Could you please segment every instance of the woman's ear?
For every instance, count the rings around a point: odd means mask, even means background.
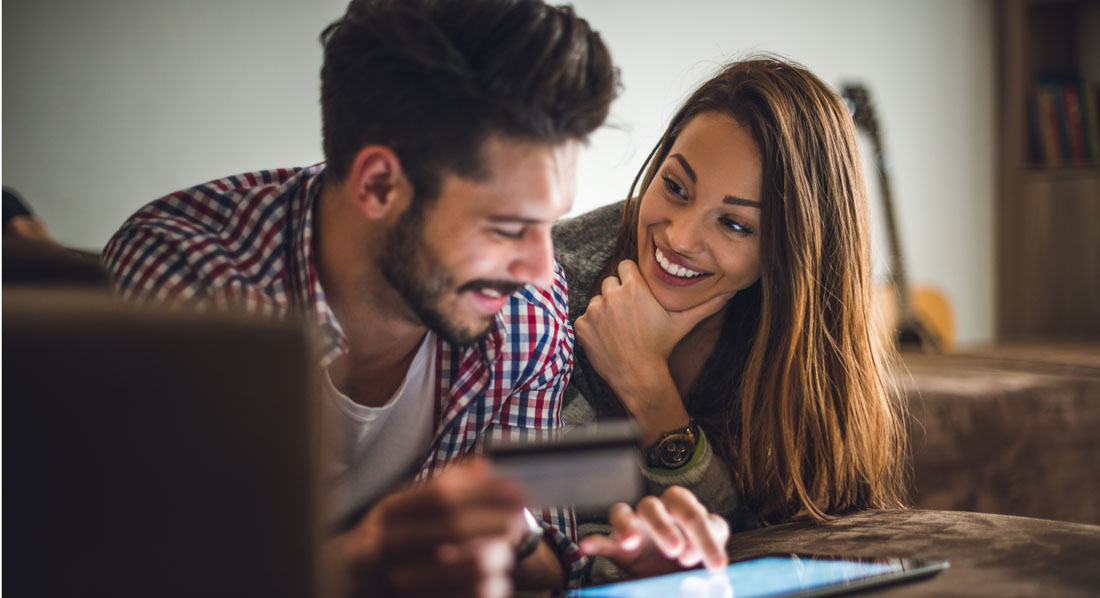
[[[411,198],[411,186],[406,178],[399,158],[390,147],[378,145],[370,145],[361,149],[354,159],[349,170],[347,183],[352,193],[357,207],[368,218],[374,220],[383,220],[391,215],[399,213]]]

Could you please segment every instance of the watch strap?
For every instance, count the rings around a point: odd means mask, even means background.
[[[516,564],[531,555],[537,550],[543,535],[543,529],[531,513],[529,509],[525,508],[523,512],[527,526],[527,530],[521,540],[514,548],[514,555]]]

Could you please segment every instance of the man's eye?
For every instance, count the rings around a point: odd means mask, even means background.
[[[505,239],[514,240],[520,239],[523,235],[526,229],[525,227],[520,227],[518,228],[498,228],[492,229],[492,233],[497,236]]]
[[[675,182],[673,179],[666,175],[665,174],[662,178],[668,191],[673,194],[686,199],[686,193],[682,186]]]

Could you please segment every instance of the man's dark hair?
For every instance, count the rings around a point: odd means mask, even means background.
[[[419,199],[435,199],[445,172],[476,179],[484,175],[480,150],[489,136],[498,135],[518,140],[554,144],[571,139],[584,139],[603,122],[619,87],[618,73],[600,36],[569,7],[548,6],[539,0],[352,0],[344,17],[327,27],[320,37],[325,47],[321,94],[324,144],[329,177],[343,181],[356,154],[367,144],[386,145],[395,151]]]

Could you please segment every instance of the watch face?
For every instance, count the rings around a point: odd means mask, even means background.
[[[661,446],[660,459],[664,467],[677,467],[684,464],[689,459],[693,448],[688,440],[683,438],[670,438]]]

